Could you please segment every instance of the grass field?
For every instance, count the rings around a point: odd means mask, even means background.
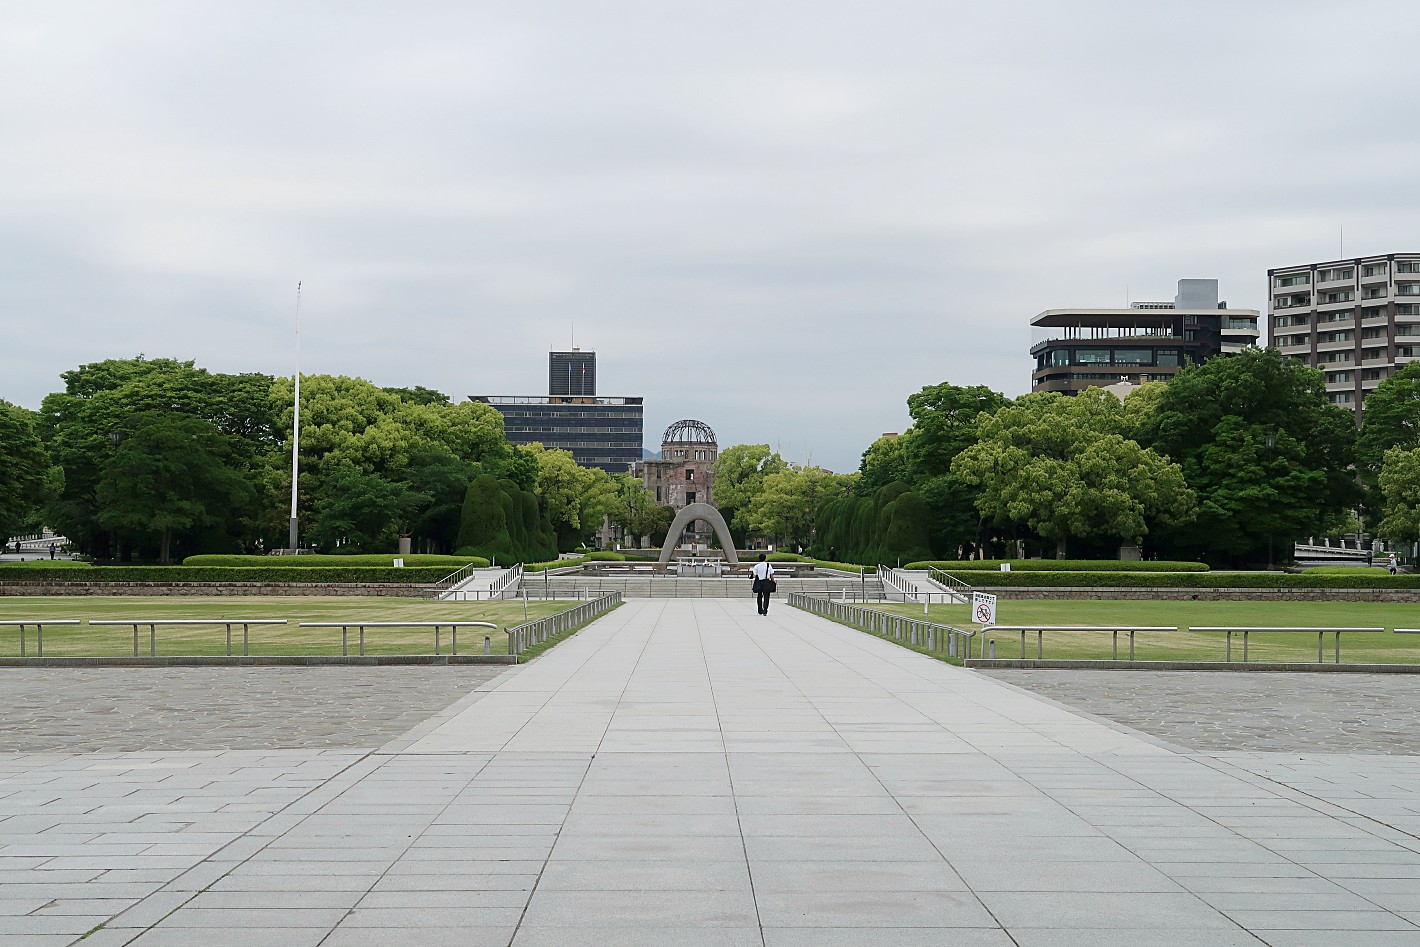
[[[523,602],[441,602],[407,598],[343,597],[10,597],[0,598],[0,621],[75,619],[202,619],[211,620],[285,618],[292,622],[285,626],[254,626],[249,629],[251,655],[338,655],[342,652],[340,628],[301,629],[296,622],[487,621],[498,624],[498,630],[472,628],[459,630],[459,653],[481,653],[484,634],[491,634],[493,654],[506,654],[505,628],[524,622]],[[134,650],[132,627],[87,625],[46,627],[44,634],[45,657],[131,656]],[[225,629],[221,626],[158,626],[157,655],[225,655]],[[365,654],[433,654],[433,628],[367,628]],[[0,625],[0,657],[18,657],[20,652],[19,628]],[[535,619],[563,610],[576,603],[534,601],[527,603],[527,618]],[[140,655],[148,655],[148,627],[139,628]],[[233,654],[241,654],[241,627],[233,628]],[[29,655],[36,654],[35,628],[27,628]],[[350,654],[357,653],[358,631],[353,627],[349,630]],[[450,650],[450,628],[442,628],[442,652]]]
[[[1420,627],[1420,605],[1365,602],[1279,602],[1052,600],[1002,600],[998,604],[998,624],[1098,625],[1125,624],[1142,626],[1383,627],[1385,633],[1350,633],[1341,636],[1342,663],[1420,663],[1420,635],[1393,635],[1395,627]],[[1170,632],[1136,634],[1136,657],[1141,660],[1224,660],[1225,638],[1221,633]],[[1107,659],[1112,656],[1110,632],[1045,632],[1043,656],[1047,659]],[[1267,634],[1250,635],[1249,660],[1316,662],[1317,642],[1316,634]],[[930,620],[960,628],[980,630],[970,619],[968,605],[932,605]],[[1020,657],[1020,638],[1017,632],[996,632],[998,658]],[[923,606],[887,604],[881,610],[910,617],[923,617]],[[1036,656],[1036,635],[1027,633],[1027,658]],[[1325,660],[1332,661],[1333,635],[1325,635]],[[1241,637],[1234,634],[1233,661],[1241,660]],[[1127,656],[1128,636],[1120,635],[1120,656]]]

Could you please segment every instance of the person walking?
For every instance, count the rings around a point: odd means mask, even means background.
[[[1393,552],[1389,555],[1388,562],[1388,570],[1391,575],[1396,575],[1398,572],[1398,563],[1395,555]]]
[[[753,578],[752,589],[757,598],[758,614],[767,615],[771,595],[777,588],[777,584],[774,579],[775,572],[772,565],[767,561],[765,553],[760,553],[758,562],[751,569]]]

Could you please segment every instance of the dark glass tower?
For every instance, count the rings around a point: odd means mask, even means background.
[[[549,383],[548,392],[550,397],[594,397],[596,393],[596,352],[583,352],[577,348],[567,352],[549,352]]]

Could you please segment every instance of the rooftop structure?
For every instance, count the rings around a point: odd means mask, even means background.
[[[604,469],[610,473],[627,473],[643,456],[644,405],[642,397],[597,397],[595,353],[574,349],[569,352],[549,352],[549,396],[469,395],[470,400],[489,404],[503,414],[505,436],[510,443],[525,446],[538,442],[546,448],[568,450],[579,465]]]
[[[1200,363],[1216,355],[1235,352],[1258,342],[1258,310],[1230,309],[1218,299],[1218,280],[1180,279],[1174,301],[1140,301],[1125,309],[1082,308],[1045,310],[1030,321],[1036,338],[1030,352],[1037,362],[1032,377],[1032,390],[1074,394],[1087,388],[1170,380],[1185,364]]]

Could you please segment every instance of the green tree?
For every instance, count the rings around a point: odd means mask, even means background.
[[[37,417],[35,413],[0,400],[0,543],[37,525],[38,507],[43,498],[48,468],[46,454],[35,431]]]
[[[458,553],[481,556],[503,563],[547,561],[557,557],[556,533],[540,512],[537,498],[511,481],[485,473],[478,476],[469,486],[465,500],[458,542]]]
[[[139,357],[86,364],[64,374],[65,390],[45,397],[40,414],[39,432],[53,463],[63,470],[43,511],[47,524],[62,531],[84,551],[101,556],[108,553],[109,530],[100,522],[97,489],[104,472],[115,457],[117,440],[133,432],[132,417],[150,412],[183,414],[206,422],[226,440],[226,466],[260,482],[268,453],[280,443],[269,398],[271,377],[257,374],[215,375],[194,367],[193,362]],[[240,539],[257,509],[253,502],[221,511],[220,533]]]
[[[1195,501],[1177,465],[1117,433],[1122,423],[1122,407],[1116,397],[1092,388],[1072,398],[1053,393],[1029,394],[981,421],[979,442],[957,455],[952,469],[969,485],[981,491],[976,503],[982,512],[997,522],[1023,525],[1041,537],[1055,541],[1058,557],[1064,558],[1068,538],[1102,536],[1137,542],[1150,532],[1150,522],[1181,522],[1194,515]]]
[[[641,480],[628,474],[621,474],[611,478],[615,493],[609,512],[613,524],[622,530],[630,542],[649,537],[659,528],[663,533],[673,520],[673,514],[669,508],[658,505],[652,492],[646,488]]]
[[[1420,363],[1409,363],[1382,381],[1365,399],[1363,422],[1356,439],[1355,462],[1366,493],[1365,502],[1367,517],[1373,525],[1380,517],[1389,515],[1385,508],[1393,501],[1383,495],[1378,481],[1388,452],[1396,447],[1408,450],[1420,447]]]
[[[767,475],[764,479],[763,488],[747,512],[748,526],[755,532],[807,548],[813,544],[817,512],[830,500],[845,493],[850,485],[846,478],[812,467],[796,467]]]
[[[1269,536],[1284,549],[1306,535],[1326,532],[1353,509],[1361,496],[1352,465],[1356,433],[1353,413],[1328,402],[1321,373],[1268,348],[1217,357],[1180,371],[1158,396],[1156,405],[1138,425],[1141,442],[1179,463],[1200,504],[1195,520],[1165,529],[1163,539],[1175,555],[1197,555],[1236,562],[1262,558]],[[1259,492],[1255,479],[1261,470],[1273,483],[1273,490]],[[1229,458],[1228,450],[1238,450],[1237,458]]]
[[[427,507],[429,498],[412,490],[407,483],[389,481],[377,474],[364,471],[350,464],[342,464],[327,470],[322,493],[314,501],[308,538],[313,545],[329,551],[339,549],[364,553],[393,551],[402,525],[413,520],[421,509]]]
[[[904,480],[914,482],[949,473],[952,462],[958,454],[976,442],[979,418],[992,414],[1010,402],[1005,396],[984,386],[960,386],[945,383],[926,387],[908,397],[907,405],[914,424],[904,446],[910,474]]]
[[[173,536],[191,536],[196,530],[221,523],[228,509],[242,507],[251,500],[252,488],[241,472],[231,466],[231,445],[210,422],[192,416],[151,410],[129,417],[127,431],[103,472],[95,491],[100,525],[139,540],[147,534],[158,537],[160,563],[170,563]]]
[[[1420,447],[1412,448],[1393,447],[1385,452],[1378,477],[1378,484],[1382,499],[1383,515],[1377,531],[1391,541],[1414,542],[1420,539]],[[1367,398],[1367,412],[1370,405]]]
[[[582,545],[602,523],[603,516],[614,507],[617,490],[609,474],[602,470],[578,465],[569,451],[544,449],[541,445],[533,445],[533,455],[537,462],[537,476],[534,490],[544,514],[557,533],[559,551],[570,551]]]
[[[748,531],[748,511],[760,494],[766,477],[787,469],[788,465],[778,453],[771,450],[768,444],[743,444],[729,447],[719,452],[714,468],[713,495],[715,504],[733,530],[742,536]]]

